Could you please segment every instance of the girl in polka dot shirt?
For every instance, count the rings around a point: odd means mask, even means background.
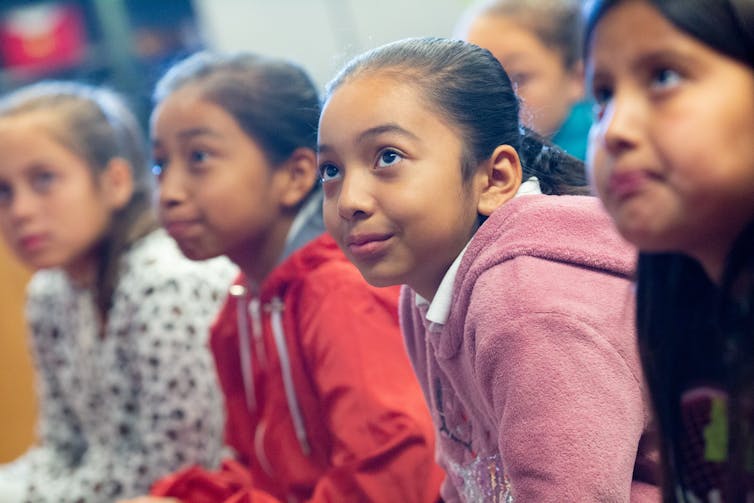
[[[107,503],[146,491],[155,479],[184,465],[198,463],[211,466],[219,456],[223,418],[221,401],[206,340],[207,328],[236,269],[228,262],[195,263],[184,258],[173,242],[155,223],[145,147],[137,122],[113,92],[78,84],[57,82],[37,84],[3,97],[0,106],[0,227],[6,242],[24,264],[37,271],[28,286],[27,314],[39,393],[38,444],[16,461],[0,468],[0,502]]]

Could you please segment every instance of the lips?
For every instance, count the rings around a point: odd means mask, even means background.
[[[609,177],[607,189],[612,198],[619,201],[626,199],[636,194],[641,191],[645,184],[656,177],[649,172],[644,170],[630,170],[632,171],[615,172]]]
[[[199,220],[193,219],[191,220],[174,220],[166,221],[163,225],[170,236],[171,235],[174,239],[178,240],[192,234],[199,225]]]
[[[349,235],[346,241],[346,247],[353,257],[360,260],[368,260],[380,257],[387,249],[394,234],[388,233],[361,233]]]
[[[46,245],[47,239],[46,235],[42,234],[29,234],[20,238],[18,242],[20,246],[24,251],[28,253],[32,253],[38,251]]]

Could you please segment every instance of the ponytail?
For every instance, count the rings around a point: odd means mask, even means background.
[[[518,151],[522,166],[524,180],[534,176],[538,179],[542,193],[552,195],[588,195],[589,191],[584,164],[582,161],[568,154],[562,149],[529,128],[522,128],[521,141]]]

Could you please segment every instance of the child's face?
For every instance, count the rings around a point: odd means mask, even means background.
[[[318,161],[324,182],[324,217],[327,228],[347,255],[372,285],[382,286],[406,283],[427,298],[432,298],[447,269],[476,229],[478,192],[473,183],[462,183],[461,164],[462,145],[455,130],[447,126],[441,116],[432,112],[415,87],[379,74],[355,77],[338,88],[326,104],[321,117],[319,135],[320,152]]]
[[[56,127],[44,111],[0,120],[0,225],[4,238],[18,257],[26,264],[34,269],[62,267],[75,278],[89,278],[96,261],[93,248],[105,233],[113,208],[103,184],[106,180],[96,181],[86,161],[61,144],[52,134]]]
[[[608,12],[598,25],[591,40],[588,70],[599,109],[598,117],[591,134],[589,168],[593,184],[624,237],[645,251],[678,251],[697,258],[714,278],[732,241],[754,214],[754,74],[750,68],[718,53],[677,29],[647,2],[622,2]]]
[[[549,137],[556,133],[568,115],[573,104],[583,97],[583,79],[580,65],[572,69],[566,68],[561,54],[554,49],[545,45],[535,33],[521,26],[513,19],[498,15],[478,16],[473,22],[464,35],[465,40],[489,50],[501,63],[511,79],[522,102],[521,119],[524,124],[543,135]]]
[[[196,88],[189,85],[176,91],[159,104],[152,115],[151,128],[154,161],[159,183],[159,214],[161,222],[188,258],[197,260],[226,255],[245,270],[251,261],[265,262],[272,236],[286,232],[280,228],[279,186],[276,182],[276,173],[259,144],[247,135],[232,116],[221,107],[204,99]]]

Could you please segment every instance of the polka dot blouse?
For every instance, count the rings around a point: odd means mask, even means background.
[[[99,336],[92,292],[72,286],[61,271],[49,270],[36,273],[28,288],[27,317],[31,331],[31,346],[36,366],[40,413],[38,427],[39,445],[25,454],[16,464],[28,464],[25,503],[107,503],[146,493],[154,480],[189,464],[198,463],[210,467],[217,462],[222,444],[223,406],[210,353],[206,345],[209,326],[237,269],[224,259],[193,263],[183,257],[171,239],[160,229],[137,242],[123,259],[121,280],[115,292],[103,339]]]

